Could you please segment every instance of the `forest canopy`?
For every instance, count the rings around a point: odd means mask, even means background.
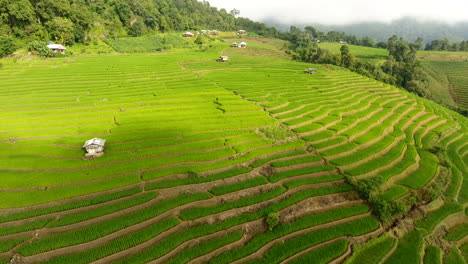
[[[28,42],[33,40],[46,41],[55,41],[69,45],[76,43],[89,43],[94,40],[123,36],[140,36],[149,32],[161,32],[206,29],[213,29],[227,31],[243,29],[265,36],[278,36],[278,31],[274,28],[268,27],[262,23],[254,22],[247,18],[237,17],[240,11],[236,10],[229,12],[224,9],[219,10],[215,7],[211,7],[207,1],[200,2],[196,0],[0,0],[0,35],[5,35]]]

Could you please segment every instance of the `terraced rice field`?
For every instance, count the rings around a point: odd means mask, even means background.
[[[431,70],[444,75],[447,79],[451,87],[450,91],[452,96],[457,104],[461,107],[468,109],[468,61],[423,61],[424,65],[430,68]]]
[[[399,239],[389,236],[362,246],[361,256],[367,247],[381,251],[375,261],[399,259],[407,254],[418,259],[426,245],[422,238],[438,228],[446,218],[455,227],[466,217],[463,209],[466,202],[468,142],[466,118],[397,89],[336,67],[317,66],[319,74],[312,76],[301,73],[310,65],[293,62],[272,46],[254,40],[247,49],[225,49],[220,45],[211,51],[196,52],[76,57],[43,61],[8,63],[0,71],[0,161],[0,264],[14,257],[29,263],[298,263],[341,261],[353,254],[353,246],[385,232],[383,226],[372,213],[369,206],[345,180],[345,175],[357,179],[384,178],[383,195],[390,200],[406,199],[413,192],[424,190],[439,180],[443,172],[451,171],[451,176],[445,189],[447,201],[429,213],[427,220],[418,223],[418,229]],[[82,143],[93,136],[107,139],[104,157],[84,161]],[[456,259],[463,248],[463,238],[451,235],[453,251],[445,257]],[[277,216],[280,222],[271,230],[265,222],[269,215]],[[232,57],[230,62],[218,63],[213,60],[221,53]],[[434,147],[443,147],[449,155],[433,152]],[[407,248],[414,241],[420,243],[419,247]]]
[[[380,62],[385,61],[388,56],[388,50],[380,48],[376,48],[368,47],[353,45],[347,45],[349,48],[351,53],[359,59],[366,61],[371,61],[379,63]],[[319,47],[326,49],[336,54],[340,54],[340,48],[344,45],[336,42],[322,42],[324,43],[319,43]]]

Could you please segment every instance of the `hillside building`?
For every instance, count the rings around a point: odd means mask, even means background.
[[[346,44],[348,43],[344,40],[339,40],[338,42],[341,44]]]
[[[183,32],[183,37],[194,37],[194,34],[190,32],[185,32],[184,34]]]
[[[246,42],[242,42],[237,46],[240,48],[246,48],[247,47],[247,43]]]
[[[106,140],[98,138],[94,138],[85,142],[83,146],[85,149],[87,153],[85,155],[86,158],[92,158],[99,157],[103,155],[104,155],[104,147]]]
[[[63,45],[59,44],[48,44],[47,47],[48,48],[51,50],[55,53],[59,53],[64,54],[66,49]]]
[[[317,74],[317,69],[315,68],[309,68],[305,70],[304,73],[309,74],[314,74],[312,75]]]
[[[247,32],[244,30],[240,30],[236,33],[239,35],[247,35]]]
[[[216,60],[219,62],[227,62],[229,59],[229,57],[227,56],[221,56]]]
[[[231,47],[236,48],[240,45],[236,42],[234,42],[231,46]]]

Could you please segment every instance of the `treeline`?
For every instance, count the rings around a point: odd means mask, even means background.
[[[275,28],[269,27],[262,23],[255,22],[246,18],[238,17],[237,9],[230,12],[213,7],[206,1],[200,2],[196,0],[0,0],[0,36],[7,36],[25,43],[35,40],[42,41],[55,41],[68,45],[79,43],[87,44],[94,40],[122,36],[140,36],[146,33],[206,29],[214,29],[228,31],[243,29],[265,36],[277,37],[279,33]]]
[[[370,47],[388,49],[387,42],[382,41],[376,42],[373,38],[366,36],[359,38],[357,36],[337,31],[330,31],[326,33],[322,32],[311,26],[306,26],[303,31],[293,25],[289,31],[290,35],[288,36],[292,42],[294,38],[301,34],[304,34],[312,40],[318,42],[337,42],[341,40],[345,41],[347,44]],[[423,47],[424,40],[420,36],[412,43],[418,43],[418,50],[423,50],[444,51],[468,51],[468,41],[463,40],[463,41],[451,43],[447,38],[434,40],[424,46]]]
[[[440,39],[431,41],[430,43],[426,44],[425,49],[425,50],[440,51],[468,51],[468,41],[464,41],[452,43],[446,38],[444,39]]]
[[[422,43],[421,38],[412,43],[408,43],[402,39],[394,35],[385,44],[389,52],[387,60],[382,64],[366,61],[358,61],[353,54],[351,54],[347,45],[341,46],[341,54],[334,54],[327,50],[319,47],[317,43],[310,38],[306,29],[304,32],[296,32],[295,37],[291,37],[292,45],[289,53],[297,60],[314,63],[331,64],[345,67],[355,72],[381,81],[396,86],[401,87],[422,97],[428,97],[428,90],[426,86],[427,79],[424,71],[416,59],[416,52],[421,49]]]
[[[298,28],[294,26],[290,26],[289,34],[282,36],[288,38],[289,41],[296,42],[296,37],[303,35],[313,41],[318,42],[337,42],[341,40],[349,44],[354,45],[373,47],[383,48],[387,48],[387,42],[376,42],[374,39],[367,36],[360,38],[354,35],[348,34],[344,32],[334,31],[330,31],[326,33],[322,32],[311,26],[305,27],[303,31]]]
[[[347,68],[357,73],[407,90],[421,97],[437,101],[430,92],[429,87],[431,84],[428,74],[416,59],[417,52],[422,49],[423,41],[420,37],[414,42],[409,43],[395,35],[388,39],[384,46],[390,52],[385,62],[380,63],[369,61],[359,61],[350,51],[348,45],[343,45],[340,50],[340,54],[335,54],[325,49],[321,48],[307,30],[301,31],[291,31],[289,38],[291,42],[290,48],[286,52],[291,55],[296,60],[321,64],[332,64]],[[446,106],[458,112],[465,116],[468,114],[465,109]]]

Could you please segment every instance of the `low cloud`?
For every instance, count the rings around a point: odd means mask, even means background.
[[[369,21],[389,22],[396,19],[409,16],[425,20],[436,20],[451,23],[463,21],[468,21],[468,1],[464,0],[447,0],[443,1],[427,0],[352,0],[348,1],[340,0],[315,1],[305,0],[273,1],[269,0],[209,0],[211,6],[221,8],[225,8],[228,12],[234,8],[241,10],[241,16],[248,17],[255,20],[262,20],[268,18],[287,23],[307,23],[340,24]]]

